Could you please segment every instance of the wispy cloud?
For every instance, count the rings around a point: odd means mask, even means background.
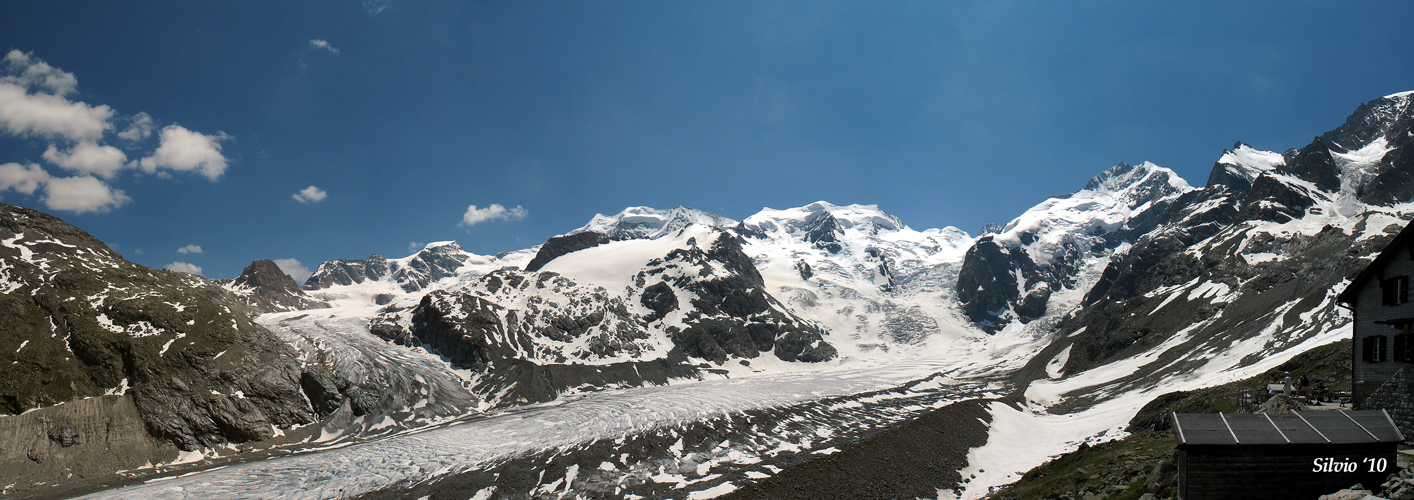
[[[394,2],[394,0],[364,0],[363,5],[367,12],[376,15],[388,9]]]
[[[337,55],[341,53],[339,49],[330,44],[328,41],[321,39],[311,39],[308,44],[313,48],[326,50],[331,53]]]
[[[323,200],[327,197],[327,192],[315,186],[312,185],[292,195],[293,199],[301,203],[309,204],[310,203],[317,203]]]
[[[193,244],[189,244],[178,249],[177,252],[183,254],[200,254],[204,252],[201,246]]]
[[[130,126],[117,134],[119,138],[129,142],[139,142],[151,136],[155,126],[153,118],[145,112],[140,112],[129,118]]]
[[[470,205],[464,214],[460,225],[470,227],[483,222],[498,220],[518,220],[523,219],[528,215],[528,211],[521,206],[517,206],[509,209],[499,204],[492,204],[484,208],[479,208],[475,205]]]
[[[184,262],[172,262],[163,267],[164,269],[172,271],[197,275],[202,275],[202,270],[200,266]]]

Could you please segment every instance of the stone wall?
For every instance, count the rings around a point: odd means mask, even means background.
[[[1367,409],[1384,409],[1388,413],[1407,441],[1414,440],[1414,384],[1411,384],[1411,371],[1407,365],[1403,366],[1388,380],[1377,388],[1364,403],[1361,407]]]

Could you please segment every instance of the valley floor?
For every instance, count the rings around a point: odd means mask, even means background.
[[[621,496],[704,498],[736,488],[735,478],[743,483],[769,476],[810,456],[833,453],[874,432],[960,400],[996,395],[1001,373],[952,379],[948,362],[921,360],[799,373],[785,373],[588,393],[546,403],[493,412],[361,443],[339,443],[295,455],[152,479],[142,484],[93,494],[94,498],[345,498],[373,492],[403,492],[456,477],[484,479],[480,489],[490,496],[497,484],[506,489],[495,495],[569,497],[579,491]],[[594,455],[595,464],[554,458],[576,453]]]

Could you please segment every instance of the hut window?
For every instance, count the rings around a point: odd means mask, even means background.
[[[1397,276],[1381,282],[1383,300],[1383,304],[1389,306],[1403,304],[1409,302],[1409,297],[1408,284],[1409,280],[1407,276]]]
[[[1365,338],[1362,345],[1363,359],[1365,362],[1378,363],[1386,361],[1385,351],[1386,345],[1386,337],[1381,335],[1370,336]]]
[[[1410,333],[1401,333],[1393,337],[1393,347],[1392,360],[1395,362],[1410,363],[1414,363],[1414,356],[1411,356],[1414,346],[1411,346],[1410,337]]]

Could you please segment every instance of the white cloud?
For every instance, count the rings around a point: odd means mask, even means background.
[[[109,120],[115,112],[106,105],[92,106],[82,102],[73,102],[59,96],[39,93],[35,94],[28,93],[24,88],[14,83],[0,82],[0,127],[12,134],[21,136],[30,135],[78,140],[98,140],[111,125]]]
[[[331,53],[336,55],[342,52],[325,40],[321,39],[313,39],[309,41],[310,46],[315,48],[327,50]]]
[[[184,254],[199,254],[203,253],[203,249],[198,245],[190,244],[185,246],[178,249],[177,252]]]
[[[44,202],[49,209],[71,211],[77,213],[93,212],[102,213],[126,204],[130,200],[123,191],[114,189],[96,178],[88,176],[64,178],[50,178],[45,184]]]
[[[49,180],[49,176],[38,164],[21,165],[17,163],[0,164],[0,191],[14,190],[24,194],[33,194],[37,188]]]
[[[131,201],[124,192],[108,184],[124,168],[140,168],[151,174],[163,169],[174,171],[196,171],[214,182],[222,175],[230,162],[222,155],[220,142],[229,138],[226,134],[206,135],[173,124],[160,130],[158,147],[149,157],[130,161],[124,150],[104,144],[115,135],[124,142],[123,147],[131,148],[154,134],[155,122],[152,116],[141,112],[125,118],[126,128],[113,135],[115,111],[106,105],[94,105],[70,99],[77,87],[76,77],[24,52],[10,50],[0,61],[0,136],[48,139],[49,145],[40,156],[54,166],[80,175],[73,177],[53,177],[45,168],[35,164],[6,163],[0,166],[0,190],[32,195],[42,190],[42,200],[50,209],[77,212],[105,212]]]
[[[163,267],[166,270],[197,275],[200,276],[202,273],[202,269],[196,265],[184,262],[172,262]]]
[[[170,125],[161,129],[159,146],[152,156],[142,158],[138,163],[145,172],[153,173],[162,168],[178,171],[196,171],[213,181],[217,180],[227,167],[228,160],[222,155],[220,141],[228,138],[227,134],[207,135],[192,131],[178,125]]]
[[[76,91],[77,79],[73,74],[53,67],[41,60],[33,58],[31,54],[24,53],[18,50],[11,50],[4,59],[7,72],[6,76],[0,77],[0,81],[14,83],[27,88],[46,88],[54,95],[63,96]]]
[[[129,127],[118,133],[117,136],[122,139],[131,142],[137,142],[145,139],[152,134],[154,127],[154,121],[152,117],[144,112],[140,112],[128,119],[130,123]]]
[[[295,200],[301,203],[316,203],[324,200],[327,196],[327,192],[315,186],[312,185],[302,190],[301,190],[292,196]]]
[[[0,73],[0,128],[18,136],[35,135],[46,137],[96,141],[111,127],[109,121],[115,112],[106,105],[92,106],[83,102],[71,101],[65,97],[76,90],[77,80],[73,74],[57,69],[27,53],[12,49],[3,59],[3,69]]]
[[[479,208],[475,205],[470,205],[467,209],[460,224],[461,225],[468,227],[484,222],[496,220],[519,220],[524,218],[528,215],[528,211],[520,206],[508,209],[499,204],[492,204],[484,208]]]
[[[88,141],[82,141],[67,151],[62,152],[52,143],[41,156],[46,160],[62,168],[79,173],[96,175],[105,179],[110,179],[123,167],[127,159],[126,155],[116,147],[98,144]]]
[[[312,275],[312,271],[305,266],[296,259],[275,259],[273,262],[285,273],[290,276],[298,283],[302,284]]]

